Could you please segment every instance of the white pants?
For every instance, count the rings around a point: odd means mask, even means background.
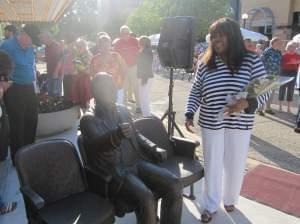
[[[117,94],[117,101],[116,99],[117,104],[119,104],[123,105],[124,103],[124,89],[118,89]]]
[[[125,99],[127,104],[127,100],[132,98],[132,95],[133,93],[136,101],[136,106],[139,107],[140,107],[138,92],[137,74],[137,65],[128,67],[127,75],[125,81],[124,85]]]
[[[235,205],[238,200],[242,184],[247,156],[250,142],[251,130],[223,129],[217,130],[213,130],[202,128],[202,136],[204,160],[204,170],[205,170],[203,198],[204,208],[211,212],[217,211],[220,205],[223,195],[223,201],[224,205]]]
[[[148,79],[147,83],[144,85],[141,84],[141,79],[138,79],[139,85],[139,90],[138,88],[139,96],[139,100],[142,113],[142,114],[144,117],[149,116],[151,115],[150,104],[150,91],[152,84],[153,80],[152,79]]]

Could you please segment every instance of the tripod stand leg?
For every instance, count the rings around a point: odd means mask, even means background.
[[[174,124],[174,125],[177,131],[181,137],[186,137],[184,135],[176,123],[175,121]]]
[[[162,121],[168,116],[168,109],[161,118],[161,122]]]
[[[174,110],[172,113],[171,126],[172,137],[174,134],[174,128],[175,128],[181,137],[185,137],[184,136],[182,132],[176,122],[175,119],[176,112]]]
[[[174,129],[175,127],[181,137],[185,137],[184,136],[182,132],[178,126],[175,121],[175,116],[176,112],[173,111],[173,101],[172,99],[174,82],[173,79],[173,73],[174,69],[172,68],[170,68],[170,75],[169,92],[169,105],[167,110],[162,117],[161,120],[162,122],[166,117],[168,120],[168,127],[167,125],[168,130],[168,134],[170,138],[174,135]]]

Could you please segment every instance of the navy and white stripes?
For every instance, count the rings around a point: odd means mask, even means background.
[[[200,64],[188,98],[186,109],[186,115],[194,115],[200,106],[198,125],[202,127],[210,129],[219,129],[224,128],[248,130],[253,128],[254,114],[248,114],[242,113],[237,116],[233,115],[226,117],[222,120],[218,119],[218,113],[225,107],[227,94],[235,94],[242,91],[251,80],[262,77],[266,75],[265,69],[259,58],[255,54],[248,53],[244,58],[243,62],[238,72],[234,74],[232,74],[228,67],[219,59],[216,59],[217,68],[213,70],[208,71],[207,65],[203,64]],[[269,94],[257,97],[259,107],[264,104],[269,99]]]

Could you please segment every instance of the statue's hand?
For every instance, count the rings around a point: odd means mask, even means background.
[[[121,125],[120,123],[119,129],[122,135],[126,138],[130,138],[132,137],[132,133],[133,133],[131,125],[128,123],[122,123]]]

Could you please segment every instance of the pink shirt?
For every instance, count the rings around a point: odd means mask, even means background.
[[[74,75],[76,74],[75,67],[73,63],[73,60],[74,58],[72,54],[72,51],[68,49],[65,49],[64,52],[63,69],[64,75]]]
[[[58,43],[54,42],[50,45],[46,46],[45,51],[45,59],[47,66],[47,71],[48,75],[53,75],[58,64],[63,57],[63,52],[61,47]],[[62,70],[61,68],[58,72],[58,76],[61,76],[62,74]]]

